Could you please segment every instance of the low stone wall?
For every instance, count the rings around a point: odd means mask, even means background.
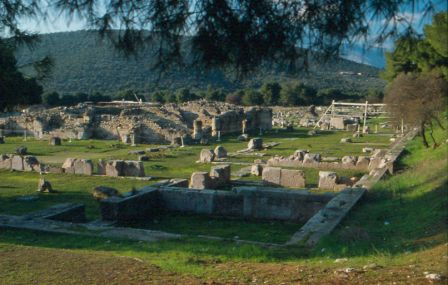
[[[294,160],[287,158],[277,157],[273,157],[267,161],[267,166],[279,167],[302,168],[312,168],[325,170],[330,169],[344,169],[351,170],[368,171],[369,169],[368,165],[364,164],[346,164],[338,162],[304,162],[300,160]]]
[[[144,187],[135,195],[123,198],[113,197],[107,199],[101,200],[100,206],[102,219],[106,221],[115,221],[119,223],[128,222],[145,219],[156,213],[160,210],[161,205],[159,197],[159,192],[157,188],[149,187]]]
[[[125,198],[111,198],[101,201],[102,220],[122,222],[149,218],[158,211],[173,211],[209,215],[237,217],[251,219],[274,220],[280,220],[298,222],[303,222],[307,220],[320,210],[335,194],[312,194],[307,191],[298,190],[296,191],[267,188],[262,190],[256,187],[237,187],[232,191],[209,190],[209,189],[202,190],[188,189],[177,187],[160,186],[159,188],[153,187],[145,187],[136,195]]]
[[[35,156],[25,155],[24,156],[15,154],[0,154],[0,169],[20,171],[34,171],[38,172],[41,171],[41,165]]]

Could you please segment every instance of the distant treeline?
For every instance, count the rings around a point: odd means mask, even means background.
[[[380,102],[383,98],[383,93],[377,90],[370,90],[363,96],[358,93],[354,94],[347,93],[335,88],[317,90],[302,83],[289,83],[267,82],[257,89],[250,88],[237,90],[233,92],[227,92],[223,89],[217,89],[210,86],[205,90],[193,91],[188,88],[184,88],[173,91],[171,90],[161,90],[145,94],[141,92],[130,89],[118,91],[117,93],[105,95],[99,92],[94,92],[91,94],[82,93],[68,94],[60,94],[56,92],[48,92],[43,94],[42,98],[44,103],[50,106],[69,106],[88,101],[95,102],[105,102],[116,100],[137,101],[136,97],[145,102],[172,103],[181,103],[194,100],[205,99],[212,101],[220,101],[238,105],[250,106],[255,105],[275,106],[273,105],[288,106],[319,105],[327,105],[331,104],[332,100],[341,101],[359,101]]]

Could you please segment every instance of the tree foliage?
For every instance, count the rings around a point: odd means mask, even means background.
[[[26,78],[17,70],[15,57],[14,57],[12,49],[5,44],[0,40],[0,111],[6,110],[11,110],[15,105],[24,106],[33,104],[37,104],[41,102],[41,95],[43,91],[42,87],[37,82],[34,78]]]
[[[448,79],[448,39],[447,35],[448,19],[448,12],[437,13],[433,18],[433,24],[425,26],[423,37],[410,33],[396,41],[394,51],[386,54],[386,69],[382,75],[386,80],[391,81],[401,73],[427,73],[436,70],[444,74],[445,78]]]
[[[436,73],[427,73],[423,74],[400,74],[390,85],[387,90],[385,101],[389,110],[394,116],[397,121],[402,121],[412,127],[419,127],[423,139],[424,145],[428,147],[428,143],[425,134],[426,127],[429,126],[434,146],[436,146],[436,142],[432,134],[432,124],[433,120],[439,122],[440,113],[445,111],[448,93],[448,85],[446,80],[440,75]],[[439,125],[443,128],[440,122]]]
[[[369,36],[369,24],[375,20],[383,26],[375,41],[380,42],[399,33],[403,26],[413,27],[411,23],[399,16],[409,6],[417,7],[427,14],[435,9],[432,1],[426,1],[422,4],[415,0],[397,0],[393,1],[365,0],[304,1],[298,0],[173,0],[139,1],[89,0],[80,1],[68,0],[60,0],[47,3],[40,0],[0,0],[0,31],[4,30],[12,34],[15,39],[29,40],[31,37],[18,29],[17,22],[19,18],[38,16],[45,19],[47,6],[50,12],[72,15],[86,20],[88,26],[97,29],[101,35],[109,37],[115,45],[126,53],[136,53],[145,43],[157,41],[158,45],[153,49],[154,57],[158,59],[156,67],[165,68],[174,64],[196,64],[206,67],[230,67],[240,74],[245,74],[267,61],[281,63],[293,70],[300,62],[306,66],[309,54],[315,54],[326,58],[337,55],[343,43]],[[192,44],[191,49],[182,51],[182,42],[186,35]],[[184,60],[184,53],[192,53],[195,59],[188,62]],[[112,30],[119,30],[118,34]]]

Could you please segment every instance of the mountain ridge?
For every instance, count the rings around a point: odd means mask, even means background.
[[[125,58],[106,39],[100,39],[96,31],[86,30],[45,34],[40,35],[40,41],[32,51],[21,47],[15,54],[20,67],[49,55],[54,59],[55,64],[51,78],[47,79],[43,84],[46,91],[56,91],[64,93],[87,92],[99,91],[106,93],[112,93],[118,90],[131,89],[149,92],[159,89],[175,89],[187,87],[191,89],[204,89],[211,85],[215,88],[222,88],[229,91],[241,88],[256,88],[266,81],[299,81],[318,89],[335,88],[348,92],[364,92],[370,89],[384,89],[385,83],[378,75],[380,69],[341,58],[323,64],[312,60],[308,71],[302,71],[298,74],[290,74],[277,67],[265,67],[253,74],[242,80],[237,80],[230,74],[224,71],[215,69],[206,71],[189,68],[171,68],[159,79],[160,73],[151,68],[154,62],[149,48],[142,49],[139,57]],[[22,71],[30,73],[29,69],[25,67]]]

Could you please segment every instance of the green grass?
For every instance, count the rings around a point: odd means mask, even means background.
[[[416,138],[408,146],[405,154],[400,161],[400,168],[396,174],[378,183],[355,208],[332,234],[326,237],[311,251],[299,246],[269,249],[253,245],[243,245],[232,242],[222,242],[193,238],[188,238],[177,241],[167,241],[152,243],[144,243],[112,239],[108,241],[102,238],[41,233],[18,230],[0,230],[0,251],[10,246],[21,245],[57,249],[68,249],[84,252],[106,252],[113,255],[121,255],[139,258],[146,262],[159,266],[164,270],[191,274],[197,276],[211,278],[222,277],[229,274],[209,264],[224,264],[238,262],[253,264],[265,263],[305,265],[312,268],[357,267],[374,262],[379,265],[392,268],[417,264],[420,275],[429,268],[444,268],[447,260],[439,259],[428,261],[428,252],[432,250],[444,250],[440,245],[447,243],[446,210],[448,205],[447,174],[447,143],[436,149],[424,149],[420,138]],[[21,213],[53,203],[53,199],[60,199],[66,201],[64,194],[44,195],[42,199],[29,204],[14,202],[14,196],[33,193],[38,177],[31,173],[20,173],[1,172],[0,189],[1,193],[0,208],[2,212]],[[182,229],[195,235],[196,231],[188,217],[177,216],[175,220],[160,221],[158,227],[165,229]],[[70,194],[70,179],[74,193],[85,191],[76,186],[77,176],[53,177],[49,180],[61,179],[53,183],[58,190],[61,184]],[[230,236],[234,234],[231,229],[220,229],[221,225],[208,225],[206,220],[197,219],[198,229],[203,228]],[[248,235],[253,232],[252,237],[260,236],[272,225],[266,224],[253,228],[248,225]],[[349,261],[342,265],[334,264],[334,258],[348,257]],[[444,141],[448,138],[446,132],[439,130],[436,135],[439,141]],[[109,183],[116,186],[126,180],[105,179],[102,184]],[[273,226],[272,237],[281,233],[277,226]],[[87,193],[72,194],[82,200]],[[25,189],[7,187],[18,187],[26,182],[29,186]],[[128,185],[124,188],[131,187],[137,181],[127,181]],[[78,177],[83,180],[94,179],[89,177]],[[419,264],[420,260],[425,260],[426,264]],[[372,274],[372,283],[377,278]],[[301,147],[294,144],[291,149]],[[90,189],[91,183],[84,184]],[[276,236],[279,240],[284,237]]]
[[[5,214],[20,215],[32,211],[40,210],[59,203],[71,202],[76,203],[82,203],[86,205],[86,214],[89,219],[99,218],[99,204],[93,198],[91,194],[94,187],[102,185],[116,188],[123,193],[131,190],[132,187],[139,188],[154,183],[149,181],[140,181],[131,179],[104,177],[98,177],[74,175],[68,175],[46,174],[45,178],[50,181],[53,187],[59,193],[36,193],[39,174],[32,172],[12,172],[11,171],[0,171],[0,213]],[[17,198],[26,195],[38,196],[38,199],[33,201],[17,201]]]
[[[128,226],[174,233],[178,233],[191,236],[202,235],[214,236],[223,238],[255,241],[271,243],[285,243],[301,226],[301,224],[288,222],[272,221],[255,221],[240,219],[234,219],[218,217],[211,217],[191,214],[179,213],[165,213],[148,221],[131,224]]]
[[[266,154],[263,160],[275,155],[290,156],[296,149],[307,149],[313,152],[320,153],[324,156],[341,157],[345,155],[362,155],[362,147],[386,148],[389,144],[389,137],[379,134],[373,134],[356,139],[350,144],[340,144],[340,138],[351,136],[351,133],[345,132],[322,131],[316,136],[307,136],[308,129],[300,128],[290,132],[275,129],[263,135],[264,143],[277,142],[281,144],[269,150],[259,152]],[[127,154],[131,150],[142,150],[156,145],[143,144],[133,147],[110,140],[75,140],[71,142],[64,140],[62,146],[50,146],[47,141],[42,141],[30,138],[25,142],[22,137],[8,137],[5,144],[0,144],[0,153],[14,153],[17,146],[22,145],[26,146],[30,154],[36,156],[41,161],[48,164],[62,164],[65,159],[69,157],[91,159],[95,162],[99,159],[123,159],[136,160],[139,156]],[[224,146],[230,153],[246,148],[248,143],[237,141],[235,136],[224,136],[221,142],[214,142],[208,146],[195,145],[148,154],[150,161],[144,163],[146,175],[163,178],[189,178],[193,171],[206,171],[210,170],[210,165],[195,163],[199,158],[200,151],[204,148],[214,148],[218,145]],[[230,162],[253,162],[257,157],[248,156],[231,158]],[[310,184],[317,184],[317,172],[310,170],[304,170],[310,174],[309,178]],[[233,171],[237,170],[243,166],[233,165]],[[349,172],[344,174],[352,176],[356,173]]]

